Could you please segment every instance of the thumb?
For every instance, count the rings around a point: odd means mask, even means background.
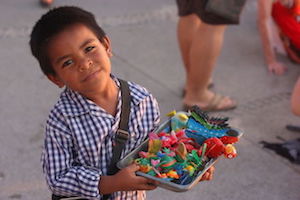
[[[128,168],[130,171],[135,172],[139,170],[140,169],[139,165],[138,165],[134,163],[130,165],[129,164]]]

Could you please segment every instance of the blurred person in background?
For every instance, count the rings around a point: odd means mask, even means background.
[[[221,50],[223,43],[224,32],[226,28],[226,25],[217,20],[204,15],[203,5],[205,1],[191,0],[177,0],[177,2],[179,17],[177,32],[179,46],[186,74],[183,103],[185,109],[188,109],[195,104],[205,111],[218,111],[227,110],[235,108],[237,104],[236,101],[227,96],[220,95],[215,93],[209,89],[212,85],[212,73]]]
[[[292,62],[300,64],[300,0],[258,0],[258,24],[261,36],[264,52],[266,62],[268,69],[268,71],[276,75],[281,75],[285,73],[287,69],[286,65],[278,61],[276,55],[277,52],[287,55]]]
[[[264,148],[266,148],[270,149],[274,151],[278,154],[284,157],[285,157],[293,163],[300,165],[300,139],[298,136],[298,138],[287,140],[281,138],[282,142],[278,143],[269,142],[265,141],[261,141],[261,145],[262,144]],[[300,116],[300,77],[299,77],[293,89],[291,99],[290,106],[291,104],[291,110],[296,116]],[[294,125],[287,125],[286,128],[291,131],[299,133],[300,131],[300,126]]]
[[[300,64],[300,0],[258,0],[258,24],[261,36],[264,52],[266,62],[269,72],[276,75],[280,75],[284,74],[287,70],[287,66],[283,63],[277,60],[276,53],[280,53],[286,55],[294,63]],[[291,102],[291,110],[295,115],[300,116],[300,77],[295,85],[292,93]],[[300,132],[300,126],[294,125],[287,125],[286,127],[288,130]]]
[[[291,109],[293,113],[294,114],[298,116],[300,116],[300,77],[299,77],[295,85],[292,93],[291,102]]]
[[[300,76],[294,86],[291,97],[290,104],[291,110],[294,115],[299,116],[300,116]],[[288,130],[296,132],[300,132],[300,126],[298,125],[293,125],[289,124],[285,126]]]

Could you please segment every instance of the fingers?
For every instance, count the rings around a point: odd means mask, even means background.
[[[275,63],[269,64],[268,69],[269,67],[269,72],[272,74],[278,75],[282,75],[287,71],[287,67],[282,63],[278,62],[273,62]]]
[[[271,73],[277,75],[281,75],[285,74],[286,70],[287,72],[286,68],[282,68],[278,69],[273,69],[272,68]]]
[[[134,172],[138,171],[140,167],[138,167],[140,166],[134,163],[130,165],[126,168],[130,171],[133,172]]]
[[[208,181],[213,179],[213,175],[215,170],[215,167],[213,166],[211,166],[203,175],[200,181]]]
[[[159,182],[154,180],[148,179],[147,180],[147,187],[146,185],[147,189],[145,190],[152,190],[156,189],[159,183]]]
[[[135,173],[139,168],[137,165],[133,164],[121,170],[115,175],[114,174],[116,182],[120,185],[119,191],[123,191],[142,190],[152,190],[156,188],[158,184],[157,181],[152,180],[141,176],[137,176]]]
[[[160,182],[150,179],[146,178],[141,176],[137,176],[136,179],[137,180],[139,184],[143,184],[158,185],[159,183]]]
[[[157,185],[156,185],[149,183],[143,186],[145,187],[141,190],[153,190],[157,188]]]
[[[157,186],[151,185],[142,185],[136,190],[147,190],[148,191],[153,190],[157,188]]]
[[[156,186],[160,183],[159,182],[154,180],[148,179],[146,180],[148,180],[148,184]]]
[[[159,183],[160,182],[150,179],[149,179],[142,177],[138,176],[140,177],[137,177],[139,184],[139,189],[142,190],[152,190],[156,189]]]
[[[215,169],[215,167],[213,166],[208,169],[209,176],[208,174],[207,180],[212,180],[213,178],[214,173]]]
[[[207,172],[203,174],[200,180],[201,181],[206,181],[208,177]]]

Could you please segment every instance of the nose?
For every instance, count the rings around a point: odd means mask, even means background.
[[[88,58],[83,58],[81,62],[80,63],[79,67],[79,71],[82,72],[89,69],[93,64],[92,60]]]

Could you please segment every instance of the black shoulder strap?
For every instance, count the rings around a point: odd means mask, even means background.
[[[119,127],[116,134],[115,139],[115,144],[113,147],[113,154],[111,162],[108,169],[108,175],[112,175],[118,172],[119,170],[116,165],[120,158],[122,150],[124,149],[126,141],[128,140],[129,136],[128,130],[128,126],[130,110],[130,105],[131,99],[129,87],[127,82],[123,80],[119,79],[121,91],[122,104],[121,107],[121,113]],[[103,196],[104,200],[108,199],[111,195],[109,194]]]
[[[111,160],[110,163],[107,174],[112,175],[118,172],[119,170],[116,164],[119,160],[121,156],[122,151],[125,145],[125,144],[129,137],[128,128],[128,124],[130,109],[130,103],[131,99],[129,89],[128,83],[127,82],[120,79],[119,79],[121,87],[121,94],[122,98],[121,113],[119,127],[116,134],[115,139],[115,143],[113,147],[113,155]]]
[[[128,82],[120,79],[119,78],[121,90],[122,103],[121,108],[121,114],[120,118],[119,129],[118,131],[125,131],[128,135],[128,125],[130,110],[130,105],[131,99],[129,87]]]
[[[125,145],[125,144],[129,137],[128,129],[128,125],[130,110],[130,103],[131,99],[129,89],[128,83],[126,81],[119,79],[120,84],[122,101],[121,110],[120,120],[119,127],[116,134],[115,139],[115,143],[113,147],[113,154],[111,162],[108,169],[108,175],[112,175],[116,173],[119,169],[117,168],[116,164],[119,160],[121,155],[121,153]]]

